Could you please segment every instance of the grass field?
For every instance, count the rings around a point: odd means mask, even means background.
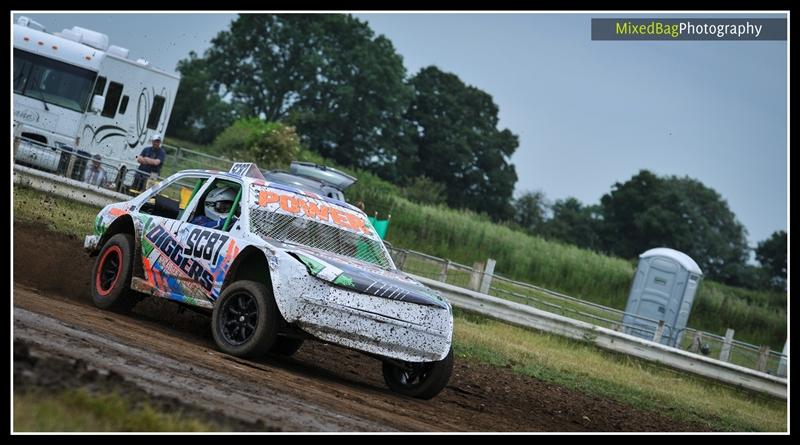
[[[501,367],[510,364],[515,372],[556,383],[588,393],[612,398],[639,408],[667,414],[681,420],[698,422],[721,431],[786,431],[787,403],[783,401],[734,389],[713,381],[688,375],[630,357],[601,350],[588,344],[509,325],[459,311],[455,326],[455,350],[458,357],[469,357]]]
[[[712,381],[675,372],[663,367],[622,355],[607,352],[587,344],[534,331],[511,326],[468,313],[456,312],[454,345],[457,356],[461,358],[472,358],[497,366],[512,364],[512,369],[516,372],[602,396],[609,397],[640,408],[666,414],[680,419],[701,422],[715,429],[727,431],[786,431],[787,402],[735,389]],[[28,189],[14,186],[14,220],[40,221],[55,231],[78,237],[90,232],[97,209],[50,196]]]
[[[220,427],[174,412],[164,412],[147,404],[133,402],[124,396],[116,393],[91,393],[81,388],[56,392],[40,391],[15,393],[13,398],[14,412],[13,426],[15,432],[198,432],[219,431]]]

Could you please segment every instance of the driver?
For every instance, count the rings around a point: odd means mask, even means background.
[[[212,191],[208,194],[205,200],[204,214],[199,213],[192,219],[191,223],[205,227],[221,230],[230,211],[237,194],[237,192],[233,187],[223,186]],[[235,215],[231,218],[230,228],[234,225],[237,219]]]

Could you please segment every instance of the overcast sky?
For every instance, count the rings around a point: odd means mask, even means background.
[[[520,145],[512,159],[518,172],[517,194],[527,190],[542,190],[552,200],[573,196],[585,203],[597,203],[615,182],[623,182],[644,168],[662,175],[690,176],[717,190],[747,229],[751,246],[787,226],[787,42],[615,42],[590,40],[590,17],[599,15],[572,14],[447,14],[355,14],[380,34],[387,35],[403,58],[409,76],[430,64],[458,75],[462,80],[492,95],[500,110],[500,125],[519,135]],[[111,43],[131,49],[130,58],[143,58],[170,72],[192,49],[202,55],[212,38],[235,18],[235,14],[168,14],[72,13],[68,14],[26,14],[53,32],[77,25],[109,34]]]

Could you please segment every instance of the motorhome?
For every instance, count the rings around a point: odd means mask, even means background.
[[[104,162],[118,168],[124,165],[130,173],[138,167],[135,158],[155,134],[165,134],[180,80],[180,76],[157,69],[144,59],[132,60],[128,58],[129,50],[109,43],[108,35],[76,26],[58,33],[48,33],[42,25],[21,15],[13,26],[13,116],[15,136],[19,137],[15,150],[15,162],[54,172],[64,168],[65,160],[72,153],[88,156],[100,154]],[[124,181],[129,182],[132,177],[129,173]]]

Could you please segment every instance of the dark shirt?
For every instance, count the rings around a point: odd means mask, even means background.
[[[190,223],[193,224],[218,230],[222,230],[223,226],[224,226],[225,218],[215,221],[209,218],[204,215],[199,215],[194,217]],[[237,220],[235,216],[231,218],[230,228],[234,226]]]
[[[151,146],[150,146],[143,149],[139,156],[161,160],[158,166],[139,164],[138,170],[145,173],[153,173],[160,174],[161,167],[163,166],[165,158],[165,151],[162,147],[157,149]]]

